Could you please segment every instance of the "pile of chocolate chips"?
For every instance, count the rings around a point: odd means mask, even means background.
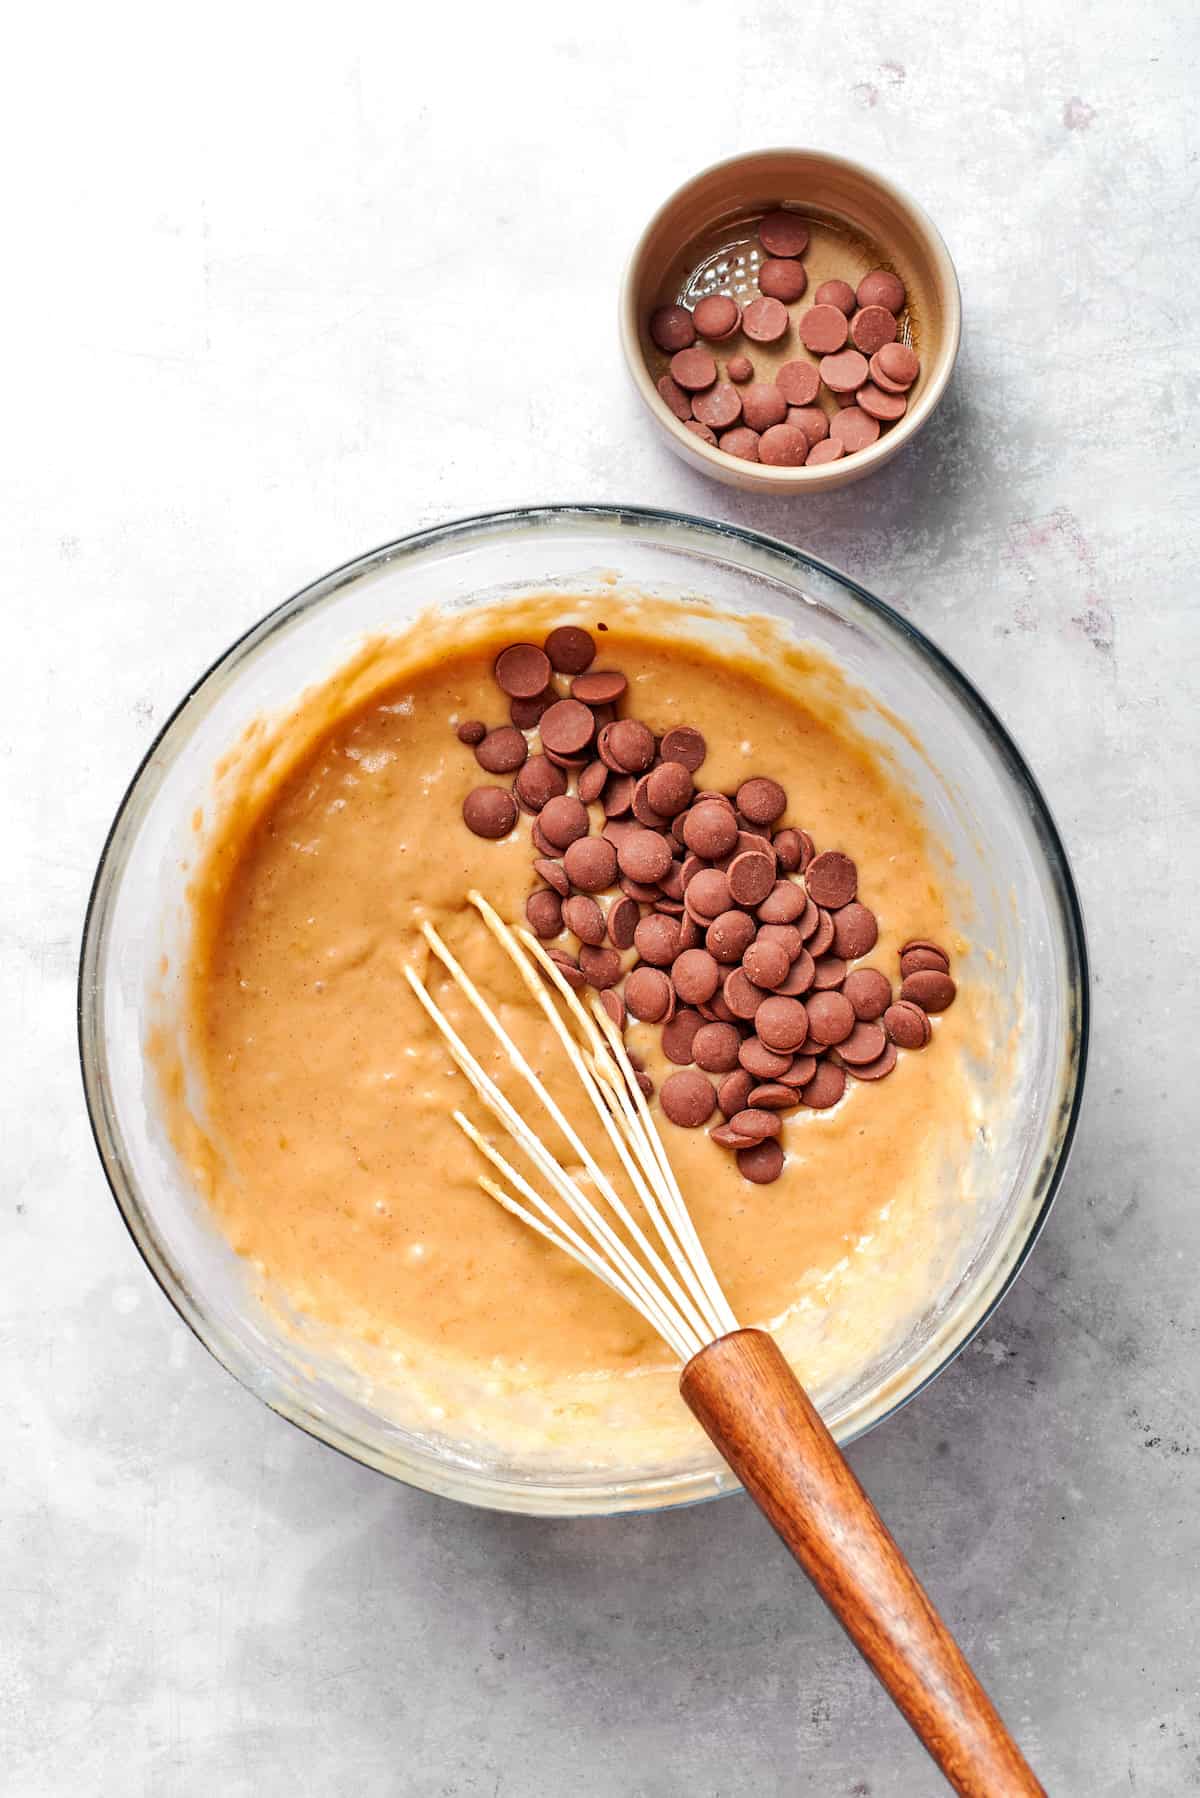
[[[876,945],[876,916],[858,897],[857,865],[839,849],[819,852],[807,831],[779,824],[789,806],[786,791],[770,776],[750,777],[731,795],[696,787],[707,746],[700,732],[684,725],[659,738],[646,722],[617,715],[628,681],[619,670],[594,670],[595,641],[579,626],[552,629],[543,645],[512,643],[495,660],[495,680],[509,701],[510,723],[489,729],[481,720],[459,723],[457,733],[487,773],[512,775],[511,786],[477,786],[462,805],[466,826],[485,839],[509,836],[522,812],[529,816],[539,885],[526,902],[529,926],[547,944],[569,932],[578,946],[547,951],[573,989],[594,988],[619,1029],[629,1017],[661,1026],[663,1052],[680,1069],[663,1082],[658,1103],[678,1127],[700,1128],[721,1112],[711,1139],[736,1153],[740,1173],[757,1184],[776,1180],[784,1165],[780,1113],[798,1105],[824,1111],[842,1099],[847,1077],[871,1083],[894,1071],[898,1048],[921,1049],[931,1038],[930,1014],[944,1010],[956,997],[946,952],[925,938],[906,942],[901,953],[899,998],[881,970],[855,964]],[[604,816],[594,833],[591,806]]]

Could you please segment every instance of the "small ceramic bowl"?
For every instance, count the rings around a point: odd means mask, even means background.
[[[757,492],[804,495],[839,487],[875,471],[899,452],[926,423],[945,391],[957,355],[961,325],[960,295],[954,266],[939,233],[923,211],[887,179],[852,161],[812,149],[774,149],[744,154],[709,167],[676,191],[654,215],[635,247],[623,283],[620,311],[621,342],[634,384],[671,448],[691,465],[729,485]],[[764,253],[757,240],[757,220],[778,206],[799,212],[810,229],[810,244],[802,259],[809,279],[805,295],[789,307],[791,325],[781,341],[770,346],[748,341],[741,333],[711,347],[721,365],[729,354],[747,353],[754,364],[756,381],[771,381],[782,363],[807,356],[794,327],[821,282],[840,277],[855,286],[871,268],[884,267],[900,275],[908,300],[900,319],[900,340],[911,343],[922,365],[904,417],[885,428],[871,447],[820,466],[771,467],[729,456],[686,429],[661,398],[655,385],[670,361],[649,337],[649,317],[660,305],[693,305],[707,293],[728,293],[743,305],[758,295],[756,268]]]

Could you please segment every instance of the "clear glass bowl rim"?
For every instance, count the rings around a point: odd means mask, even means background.
[[[715,1498],[740,1489],[733,1480],[719,1486],[690,1472],[631,1481],[545,1485],[500,1479],[417,1449],[388,1455],[311,1415],[263,1394],[243,1359],[197,1302],[165,1254],[109,1130],[101,1063],[95,1048],[100,1035],[99,973],[109,906],[123,867],[121,851],[139,792],[176,726],[212,678],[238,664],[293,618],[329,599],[342,588],[386,563],[461,542],[574,524],[590,530],[644,528],[705,540],[706,550],[745,566],[737,548],[768,553],[798,573],[811,569],[844,589],[877,621],[919,655],[974,719],[1025,801],[1059,908],[1068,980],[1077,1005],[1075,1038],[1068,1051],[1059,1104],[1063,1121],[1038,1176],[1044,1193],[1003,1280],[979,1315],[916,1384],[863,1426],[838,1433],[843,1446],[891,1418],[927,1388],[983,1330],[1013,1285],[1041,1234],[1066,1170],[1082,1104],[1090,1028],[1089,968],[1083,911],[1062,839],[1035,777],[1010,734],[970,679],[920,629],[854,579],[824,560],[762,532],[674,510],[633,505],[566,503],[512,508],[462,517],[394,539],[339,566],[277,605],[232,642],[188,689],[151,742],[124,791],[101,851],[84,916],[77,989],[77,1036],[81,1075],[92,1134],[108,1185],[137,1251],[176,1313],[219,1364],[286,1421],[353,1460],[420,1489],[484,1507],[566,1517],[670,1508]]]

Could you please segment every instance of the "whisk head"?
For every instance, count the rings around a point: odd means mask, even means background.
[[[431,923],[421,928],[429,948],[497,1042],[509,1064],[568,1145],[595,1198],[551,1149],[471,1050],[412,966],[404,971],[417,998],[446,1043],[453,1060],[557,1204],[459,1109],[453,1119],[500,1178],[481,1173],[480,1188],[526,1225],[590,1271],[638,1311],[683,1361],[739,1326],[705,1254],[619,1031],[595,995],[586,1008],[532,932],[510,928],[482,894],[472,890],[467,898],[517,970],[552,1031],[598,1119],[613,1159],[600,1162],[482,993]]]

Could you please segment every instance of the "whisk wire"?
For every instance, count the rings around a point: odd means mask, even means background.
[[[536,1217],[506,1189],[485,1175],[479,1178],[480,1187],[510,1212],[602,1281],[642,1315],[659,1334],[666,1335],[681,1354],[688,1348],[665,1313],[652,1313],[633,1289],[566,1221],[476,1128],[462,1113],[455,1111],[454,1120],[477,1148],[529,1201],[541,1215]]]
[[[404,972],[417,998],[445,1040],[455,1061],[484,1101],[570,1209],[574,1211],[640,1297],[637,1307],[674,1348],[680,1339],[689,1345],[687,1353],[694,1353],[706,1338],[698,1337],[682,1316],[667,1321],[664,1315],[665,1300],[639,1262],[582,1190],[577,1186],[476,1059],[411,967]]]
[[[739,1327],[703,1250],[619,1031],[596,998],[589,1014],[541,943],[525,929],[512,930],[481,893],[467,894],[489,932],[503,948],[559,1040],[656,1235],[679,1277],[672,1271],[484,995],[429,921],[421,929],[431,951],[488,1029],[579,1160],[597,1194],[628,1242],[554,1155],[479,1061],[411,967],[404,969],[411,988],[474,1089],[592,1240],[586,1241],[459,1111],[454,1118],[467,1137],[509,1184],[506,1189],[488,1176],[479,1178],[483,1191],[609,1286],[636,1309],[684,1361],[705,1344]]]

